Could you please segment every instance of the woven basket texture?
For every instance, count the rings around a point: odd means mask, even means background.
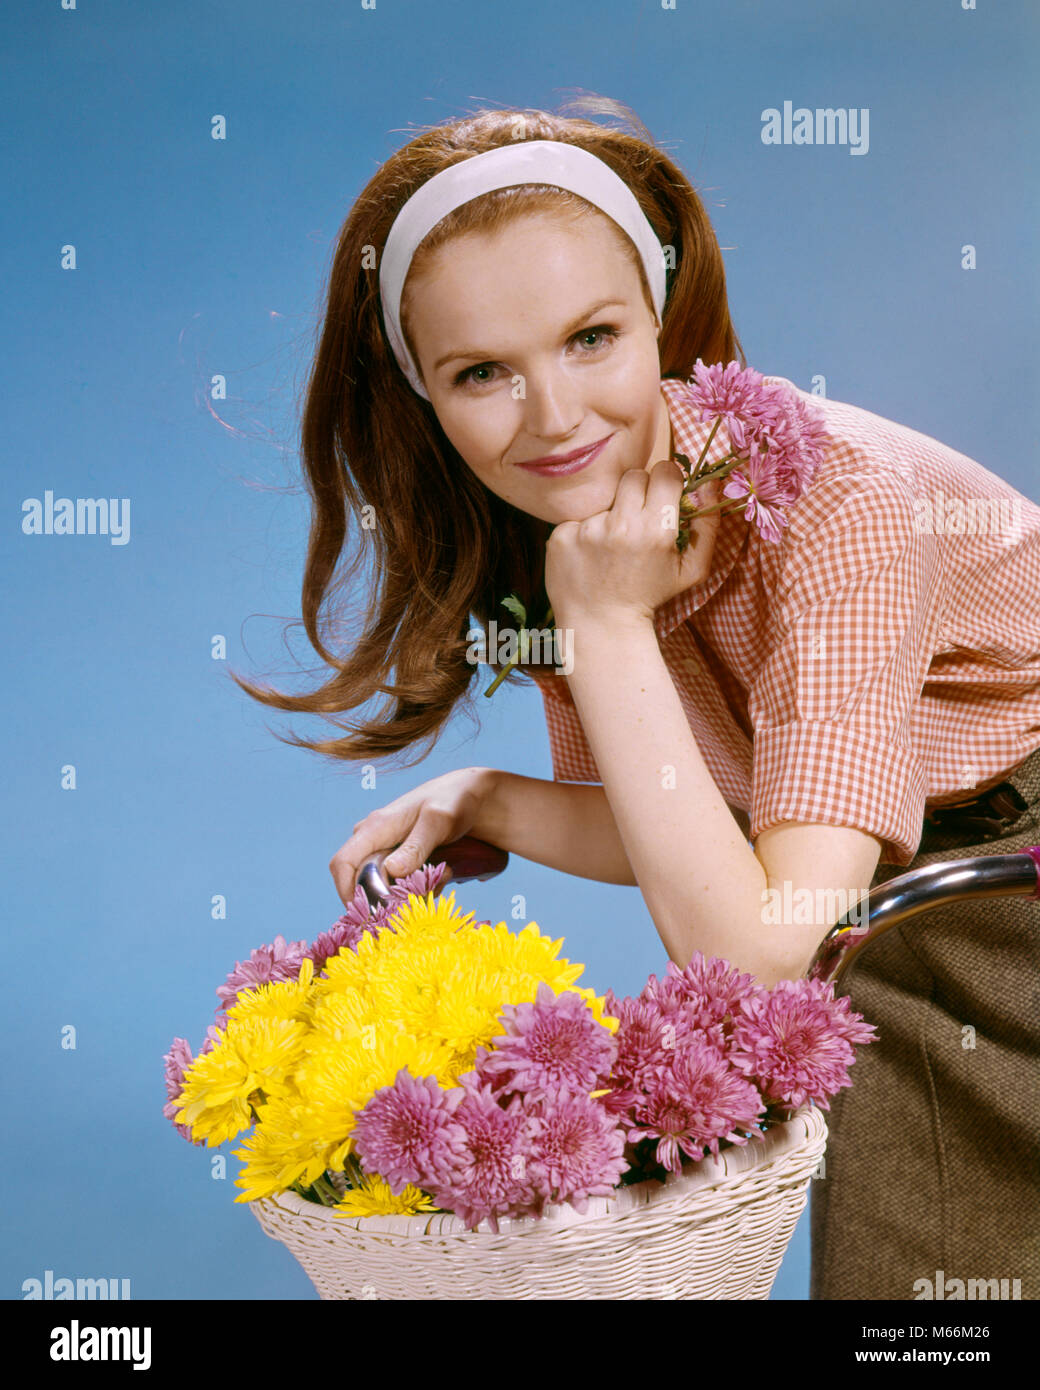
[[[427,1300],[634,1299],[767,1300],[826,1145],[827,1129],[820,1109],[807,1105],[758,1140],[726,1148],[660,1183],[654,1180],[619,1188],[613,1197],[590,1197],[585,1214],[566,1203],[547,1207],[543,1218],[500,1219],[498,1235],[484,1222],[470,1231],[450,1213],[399,1216],[343,1217],[290,1191],[249,1203],[266,1234],[285,1244],[305,1270],[323,1300]]]

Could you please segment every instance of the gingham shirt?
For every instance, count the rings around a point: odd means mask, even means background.
[[[926,805],[953,803],[999,783],[1040,745],[1040,508],[974,460],[933,439],[860,408],[811,395],[774,376],[822,413],[830,440],[811,486],[788,511],[780,544],[765,540],[740,509],[722,516],[709,577],[656,609],[655,626],[661,652],[704,760],[718,788],[752,840],[768,826],[791,821],[859,828],[882,841],[880,861],[906,866],[918,850]],[[542,691],[555,781],[602,782],[564,676],[530,670]],[[663,379],[676,448],[695,462],[711,427],[696,420],[682,381]],[[949,505],[953,499],[995,499],[967,506],[960,529]],[[708,455],[720,459],[729,447],[720,427]]]

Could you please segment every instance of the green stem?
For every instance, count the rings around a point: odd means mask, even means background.
[[[350,1181],[352,1188],[359,1188],[362,1186],[363,1176],[358,1159],[354,1154],[346,1155],[344,1166],[344,1171]]]
[[[497,688],[519,661],[519,654],[502,669],[491,684],[484,692],[485,697],[491,697]],[[543,630],[551,625],[553,618],[553,611],[550,607],[540,626]]]
[[[692,516],[682,519],[687,523],[692,520],[696,520],[715,511],[732,511],[744,508],[747,504],[747,496],[737,499],[727,498],[720,502],[698,509]]]
[[[703,474],[692,473],[689,485],[684,488],[684,495],[691,491],[695,491],[705,483],[717,477],[723,477],[732,471],[734,463],[744,461],[742,456],[732,452],[723,459],[716,462],[710,470],[706,470]]]
[[[339,1195],[325,1177],[321,1174],[312,1185],[312,1190],[316,1193],[324,1206],[336,1206],[340,1200]]]
[[[711,430],[703,446],[699,457],[692,471],[693,476],[696,476],[697,472],[705,458],[708,450],[722,420],[721,415],[716,418]]]

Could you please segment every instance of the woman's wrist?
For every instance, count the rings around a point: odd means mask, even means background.
[[[470,833],[504,851],[557,870],[598,881],[635,887],[635,881],[603,787],[598,784],[563,783],[490,768],[489,788]]]
[[[500,769],[489,767],[474,769],[480,775],[478,786],[482,787],[479,809],[469,832],[471,836],[508,852],[509,797],[505,782],[514,775]]]
[[[654,629],[654,614],[632,608],[599,610],[589,605],[569,612],[564,620],[554,619],[555,625],[560,629],[568,628],[578,636],[587,633],[597,638],[614,634],[639,633]]]

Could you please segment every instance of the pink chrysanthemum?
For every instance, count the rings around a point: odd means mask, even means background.
[[[367,934],[377,936],[380,930],[389,925],[390,910],[388,905],[380,903],[374,911],[370,908],[364,891],[359,885],[351,903],[340,917],[324,932],[320,933],[306,953],[313,961],[316,976],[322,972],[328,960],[346,946],[355,951],[362,938]]]
[[[721,958],[706,958],[698,950],[684,971],[670,960],[662,980],[651,974],[638,1000],[628,999],[618,1002],[612,992],[607,992],[605,1008],[621,1021],[615,1037],[619,1052],[610,1080],[611,1094],[603,1099],[604,1109],[634,1124],[635,1108],[656,1085],[658,1077],[671,1071],[676,1057],[695,1037],[724,1056],[729,1047],[735,1009],[740,1000],[761,989],[750,974],[742,974]]]
[[[778,383],[772,388],[782,394],[784,407],[764,432],[764,441],[778,474],[787,476],[790,501],[794,501],[807,489],[824,457],[830,439],[820,411],[809,407],[803,399]]]
[[[614,1038],[617,1054],[610,1079],[613,1094],[602,1099],[609,1113],[624,1115],[631,1103],[643,1095],[660,1070],[670,1068],[678,1051],[695,1036],[696,1030],[692,1015],[682,1008],[663,1009],[654,997],[627,998],[617,1003],[608,992],[605,1008],[620,1021]]]
[[[392,1086],[379,1089],[358,1114],[353,1133],[358,1153],[367,1171],[379,1173],[395,1196],[411,1183],[429,1192],[431,1184],[451,1181],[457,1168],[467,1159],[465,1128],[453,1122],[452,1115],[464,1094],[460,1088],[443,1089],[435,1077],[414,1078],[407,1068],[400,1069]]]
[[[190,1125],[176,1122],[174,1118],[179,1108],[179,1100],[186,1073],[194,1061],[190,1044],[184,1038],[175,1038],[168,1053],[164,1055],[164,1080],[168,1099],[163,1108],[163,1115],[174,1123],[174,1127],[187,1140],[194,1143]],[[200,1057],[210,1052],[221,1036],[221,1030],[213,1024],[207,1028],[207,1036],[199,1052]]]
[[[763,538],[779,544],[782,528],[787,525],[785,510],[790,501],[787,475],[778,476],[768,455],[752,453],[745,464],[732,470],[728,475],[722,491],[724,496],[746,502],[744,518],[756,525]]]
[[[498,1102],[490,1083],[481,1083],[474,1070],[458,1078],[463,1093],[454,1110],[451,1121],[461,1127],[466,1138],[463,1163],[450,1180],[425,1187],[439,1207],[453,1212],[472,1230],[486,1218],[493,1232],[498,1233],[498,1217],[506,1215],[526,1215],[539,1208],[542,1200],[533,1178],[538,1174],[532,1170],[533,1145],[544,1121],[524,1108],[521,1095],[514,1095],[505,1107]]]
[[[570,990],[557,995],[544,980],[538,986],[535,1002],[504,1006],[500,1017],[506,1034],[493,1039],[494,1050],[478,1049],[476,1068],[481,1081],[489,1081],[501,1097],[519,1091],[533,1101],[566,1093],[588,1093],[597,1088],[597,1080],[611,1068],[618,1049],[612,1033],[592,1015],[582,996]]]
[[[628,1130],[627,1137],[632,1144],[645,1138],[658,1139],[655,1160],[670,1172],[681,1172],[683,1153],[698,1162],[708,1149],[717,1157],[720,1138],[737,1145],[746,1144],[747,1136],[739,1131],[751,1131],[766,1108],[757,1089],[734,1070],[724,1055],[702,1037],[693,1037],[677,1053],[671,1069],[657,1073],[644,1099],[635,1105],[636,1125]]]
[[[629,1165],[625,1153],[625,1136],[616,1119],[586,1094],[572,1092],[533,1103],[525,1097],[525,1110],[541,1122],[532,1138],[528,1169],[536,1190],[536,1202],[527,1213],[540,1219],[547,1204],[569,1202],[580,1213],[586,1213],[589,1196],[612,1194]]]
[[[760,373],[734,362],[706,367],[699,359],[688,387],[688,399],[702,422],[720,418],[729,433],[732,451],[744,461],[738,465],[731,462],[721,495],[746,502],[745,518],[754,524],[765,539],[779,544],[787,510],[808,489],[823,458],[829,437],[820,412],[811,410],[801,396],[779,382],[766,382]]]
[[[862,1015],[849,1012],[849,998],[833,999],[833,984],[803,979],[779,981],[771,990],[753,994],[740,1001],[734,1023],[730,1060],[733,1066],[754,1081],[768,1102],[796,1108],[811,1100],[825,1110],[830,1108],[826,1097],[851,1084],[847,1072],[855,1057],[852,1045],[876,1040],[876,1029],[862,1021]]]
[[[749,367],[743,368],[738,361],[707,366],[698,358],[687,392],[687,398],[692,407],[699,411],[699,419],[704,423],[721,416],[725,426],[731,433],[734,422],[752,427],[754,433],[773,424],[781,407],[781,399],[770,384],[766,383],[762,374]]]
[[[424,897],[431,891],[436,894],[442,885],[448,868],[446,861],[435,864],[425,864],[418,869],[397,879],[389,885],[390,893],[390,903],[395,907],[405,902],[411,893]]]
[[[341,950],[347,947],[355,951],[361,938],[367,932],[374,934],[373,928],[378,926],[374,917],[363,927],[350,920],[344,914],[329,929],[319,934],[307,951],[307,955],[313,962],[316,977],[320,975],[329,959],[338,955]]]
[[[485,1218],[496,1232],[499,1218],[508,1215],[541,1218],[548,1203],[568,1201],[584,1213],[589,1196],[611,1194],[627,1167],[624,1135],[616,1120],[586,1094],[562,1092],[533,1102],[530,1095],[514,1094],[508,1102],[473,1070],[459,1078],[460,1085],[445,1091],[433,1077],[416,1079],[403,1067],[392,1086],[381,1089],[359,1114],[354,1131],[357,1152],[367,1170],[379,1172],[396,1195],[408,1182],[430,1193],[439,1206],[456,1214],[473,1229]]]
[[[643,990],[643,998],[655,998],[664,1010],[669,1011],[681,1008],[697,1029],[709,1034],[719,1043],[731,1030],[729,1022],[739,1001],[762,990],[751,974],[740,972],[723,958],[706,957],[699,950],[694,952],[688,965],[682,970],[671,960],[667,962],[665,979],[659,982],[652,974]]]
[[[222,1004],[215,1012],[218,1023],[226,1020],[227,1012],[234,1004],[240,991],[251,989],[263,984],[297,979],[307,948],[306,940],[301,940],[289,943],[280,934],[275,937],[274,943],[255,948],[246,962],[237,962],[233,971],[228,975],[225,983],[217,988],[216,992]]]

